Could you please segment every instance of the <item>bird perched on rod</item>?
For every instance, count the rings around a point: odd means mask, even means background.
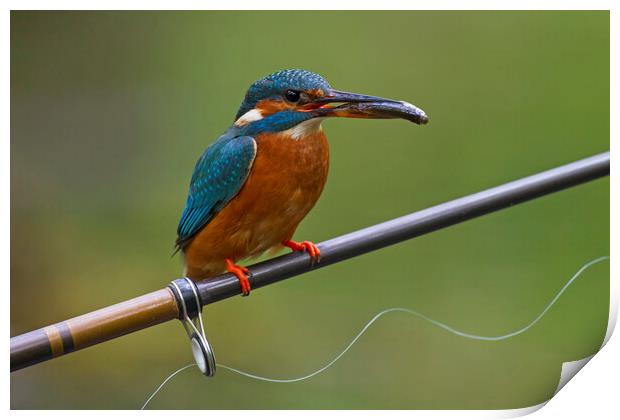
[[[334,90],[322,76],[305,70],[295,69],[276,72],[253,83],[248,90],[231,127],[205,150],[195,166],[189,189],[189,194],[177,230],[176,249],[183,251],[187,276],[195,280],[201,279],[227,271],[237,275],[243,295],[248,295],[251,287],[246,268],[235,264],[238,260],[259,255],[268,250],[284,246],[294,251],[308,252],[313,262],[320,258],[320,249],[310,241],[297,242],[292,239],[297,226],[318,200],[327,179],[329,157],[328,144],[320,123],[327,117],[365,118],[400,118],[424,125],[429,119],[422,110],[406,102]]]

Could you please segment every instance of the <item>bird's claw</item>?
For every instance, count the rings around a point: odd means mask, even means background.
[[[283,245],[291,249],[292,251],[307,252],[311,258],[312,264],[314,264],[320,261],[320,250],[313,242],[309,241],[296,242],[291,240],[283,241]]]
[[[241,290],[243,296],[247,296],[250,294],[251,286],[247,274],[249,274],[249,269],[245,267],[236,265],[231,259],[226,259],[226,270],[230,273],[235,275],[238,279],[240,284]]]

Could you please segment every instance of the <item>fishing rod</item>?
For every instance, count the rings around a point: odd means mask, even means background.
[[[599,154],[447,202],[316,244],[321,252],[321,260],[315,263],[308,254],[296,252],[278,257],[250,266],[249,278],[252,290],[376,250],[533,199],[609,175],[610,171],[610,153],[604,152]],[[10,341],[10,358],[11,372],[174,319],[181,319],[187,332],[198,366],[205,375],[212,376],[215,372],[215,360],[213,351],[206,338],[201,316],[201,307],[241,294],[238,278],[233,274],[228,273],[198,281],[185,278],[172,281],[168,287],[110,306],[13,337]]]

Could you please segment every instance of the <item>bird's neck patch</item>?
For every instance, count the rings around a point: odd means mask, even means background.
[[[324,118],[314,118],[309,120],[301,122],[293,127],[282,132],[282,136],[283,135],[294,140],[298,140],[303,138],[307,136],[312,136],[322,131],[321,123]]]
[[[237,127],[241,127],[246,125],[252,122],[260,120],[263,118],[263,114],[261,110],[257,108],[255,108],[243,114],[234,124]]]

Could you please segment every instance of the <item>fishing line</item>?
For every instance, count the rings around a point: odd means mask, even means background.
[[[222,364],[218,363],[217,367],[227,370],[252,379],[275,383],[291,383],[303,381],[311,378],[323,372],[328,369],[347,353],[351,348],[377,320],[388,313],[397,312],[403,312],[420,318],[430,323],[455,335],[474,340],[489,341],[498,341],[507,339],[522,334],[537,324],[552,307],[572,283],[586,270],[590,267],[605,260],[609,260],[609,256],[601,256],[583,265],[566,283],[556,294],[553,298],[535,318],[529,323],[523,327],[515,331],[503,335],[493,336],[485,336],[473,334],[456,329],[444,323],[431,318],[417,311],[411,309],[398,307],[385,309],[381,311],[371,318],[358,333],[341,352],[325,365],[309,374],[295,378],[285,379],[270,378],[257,375],[247,372]],[[145,409],[148,404],[174,376],[189,368],[197,365],[194,363],[185,366],[177,370],[168,376],[155,390],[148,398],[141,408],[141,410]]]

